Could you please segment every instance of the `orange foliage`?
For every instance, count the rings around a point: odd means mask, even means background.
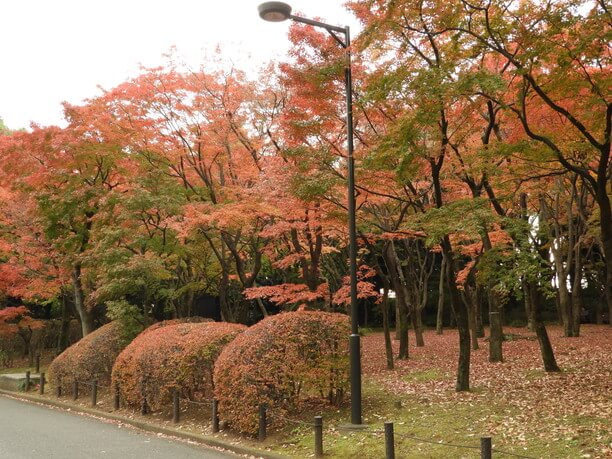
[[[214,373],[215,396],[220,402],[220,417],[229,422],[231,427],[244,433],[255,433],[257,425],[258,404],[266,403],[271,412],[271,423],[278,426],[281,422],[274,414],[281,415],[298,409],[307,399],[316,400],[326,399],[335,403],[340,402],[346,390],[348,381],[348,342],[349,326],[348,317],[341,314],[310,311],[297,311],[270,316],[247,330],[226,347],[217,360]]]
[[[70,391],[74,380],[88,382],[95,378],[102,384],[110,384],[112,368],[116,358],[124,347],[122,339],[121,325],[115,320],[99,328],[68,348],[53,360],[49,368],[49,376],[53,386],[61,385],[65,392]]]
[[[23,330],[30,332],[37,329],[42,329],[44,325],[43,321],[32,318],[29,312],[25,306],[20,306],[16,307],[7,307],[1,310],[0,311],[0,336],[3,336],[3,339],[7,339],[19,333]]]
[[[211,398],[213,389],[212,373],[216,358],[224,347],[247,327],[237,324],[213,322],[168,324],[168,321],[151,327],[137,337],[123,351],[116,360],[112,374],[112,385],[119,388],[122,400],[129,406],[139,407],[145,398],[150,409],[157,410],[171,401],[173,389],[179,390],[180,396],[191,400],[202,401]]]
[[[300,303],[304,302],[309,303],[324,299],[329,293],[327,284],[323,283],[314,291],[309,290],[308,286],[301,284],[283,284],[272,286],[265,286],[249,288],[244,291],[245,297],[249,299],[265,298],[279,305],[287,305]]]

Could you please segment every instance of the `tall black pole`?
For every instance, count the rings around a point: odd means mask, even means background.
[[[350,306],[351,331],[349,342],[351,401],[351,423],[355,425],[362,424],[361,362],[360,355],[359,316],[357,292],[357,248],[356,225],[355,183],[354,162],[352,84],[350,40],[350,28],[331,25],[315,20],[292,15],[290,5],[275,1],[261,3],[258,8],[259,14],[262,19],[273,22],[280,22],[288,19],[315,27],[325,28],[346,51],[345,78],[347,138],[348,194],[349,263],[351,307]],[[344,34],[346,40],[342,41],[338,34]]]
[[[357,255],[356,220],[355,186],[353,128],[352,80],[350,42],[350,30],[348,26],[344,30],[345,35],[346,55],[345,80],[346,99],[347,149],[348,177],[348,214],[349,248],[350,291],[351,303],[350,313],[351,321],[350,354],[351,415],[351,423],[358,425],[362,423],[361,365],[360,356],[359,317],[357,290]]]

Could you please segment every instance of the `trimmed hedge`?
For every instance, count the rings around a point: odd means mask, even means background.
[[[214,322],[213,319],[197,316],[188,317],[175,319],[170,319],[157,322],[151,325],[143,331],[141,332],[139,336],[146,333],[168,326],[186,323],[195,323]]]
[[[112,377],[112,385],[119,388],[121,398],[126,405],[133,407],[140,407],[145,399],[149,408],[156,410],[170,403],[173,390],[178,389],[181,397],[191,400],[200,401],[213,398],[213,367],[216,359],[224,347],[246,328],[242,325],[217,322],[203,322],[201,323],[181,323],[160,327],[154,325],[134,339],[118,357],[113,368]]]
[[[258,406],[263,403],[271,410],[270,424],[283,424],[273,414],[284,415],[298,411],[307,400],[340,404],[348,385],[348,351],[349,321],[347,315],[312,311],[297,311],[270,316],[250,328],[239,336],[223,350],[215,365],[214,378],[215,395],[219,402],[220,415],[233,429],[252,434],[258,430]]]
[[[48,371],[50,380],[54,386],[61,385],[64,392],[70,391],[74,380],[88,382],[95,378],[102,384],[110,384],[112,368],[115,360],[123,348],[121,337],[121,326],[117,321],[113,321],[92,332],[68,348],[53,360]]]

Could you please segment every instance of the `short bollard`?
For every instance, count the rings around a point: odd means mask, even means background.
[[[74,380],[76,381],[73,381],[73,388],[72,392],[73,400],[77,400],[79,395],[79,392],[78,381]]]
[[[98,388],[97,383],[97,379],[93,379],[91,383],[92,388],[91,389],[91,406],[94,407],[97,405],[97,390]]]
[[[219,425],[218,404],[218,400],[214,399],[212,401],[212,432],[215,433],[219,432]]]
[[[386,422],[384,425],[385,437],[385,441],[386,459],[395,459],[394,433],[394,427],[392,422]]]
[[[115,386],[114,396],[113,407],[114,410],[118,410],[120,407],[120,394],[119,387],[117,386]]]
[[[25,392],[28,392],[30,387],[30,371],[26,371],[25,376]]]
[[[39,390],[40,395],[44,395],[45,381],[45,373],[40,373]]]
[[[266,415],[266,408],[265,404],[260,404],[259,407],[259,428],[258,437],[259,441],[261,441],[265,440],[267,435],[266,430],[267,426]]]
[[[175,423],[179,423],[180,419],[180,414],[179,395],[179,391],[176,389],[174,389],[173,394],[173,422]]]
[[[314,440],[315,444],[314,447],[315,453],[315,457],[323,457],[323,420],[322,416],[314,416]]]
[[[61,380],[58,380],[56,388],[56,395],[58,398],[62,396],[62,389]]]
[[[35,357],[35,372],[37,375],[40,371],[40,355],[38,352]]]
[[[146,399],[147,398],[143,398],[143,399],[141,407],[141,414],[144,415],[148,414],[149,411],[148,406]]]
[[[492,457],[492,441],[491,437],[481,437],[480,441],[481,447],[481,459],[491,459]]]

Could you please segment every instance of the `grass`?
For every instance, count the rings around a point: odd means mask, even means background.
[[[32,367],[26,366],[24,367],[20,367],[6,368],[0,369],[0,374],[1,374],[24,373],[29,370],[32,374],[34,372],[34,368]],[[44,368],[41,367],[41,371],[45,372],[44,371]]]
[[[408,382],[422,382],[435,381],[447,377],[443,372],[436,368],[419,371],[414,371],[407,374],[402,378]]]
[[[363,389],[366,430],[353,432],[342,430],[341,426],[351,417],[347,407],[336,412],[325,415],[324,447],[326,456],[334,458],[352,458],[357,457],[365,459],[385,457],[383,425],[386,420],[394,422],[396,457],[407,458],[480,458],[480,436],[489,436],[491,424],[503,424],[507,418],[520,415],[520,409],[511,405],[499,403],[492,399],[484,399],[477,402],[459,402],[446,405],[434,404],[425,405],[414,397],[403,397],[401,409],[396,406],[397,395],[366,381]],[[500,432],[493,438],[494,449],[532,457],[576,458],[584,456],[584,448],[590,439],[567,438],[554,443],[538,437],[538,433],[514,436],[511,431],[504,435]],[[312,429],[308,427],[291,427],[267,444],[274,451],[295,458],[309,457],[313,452],[313,438]],[[582,425],[588,424],[593,420],[577,419],[576,423]],[[464,446],[462,447],[443,445],[439,443]]]

